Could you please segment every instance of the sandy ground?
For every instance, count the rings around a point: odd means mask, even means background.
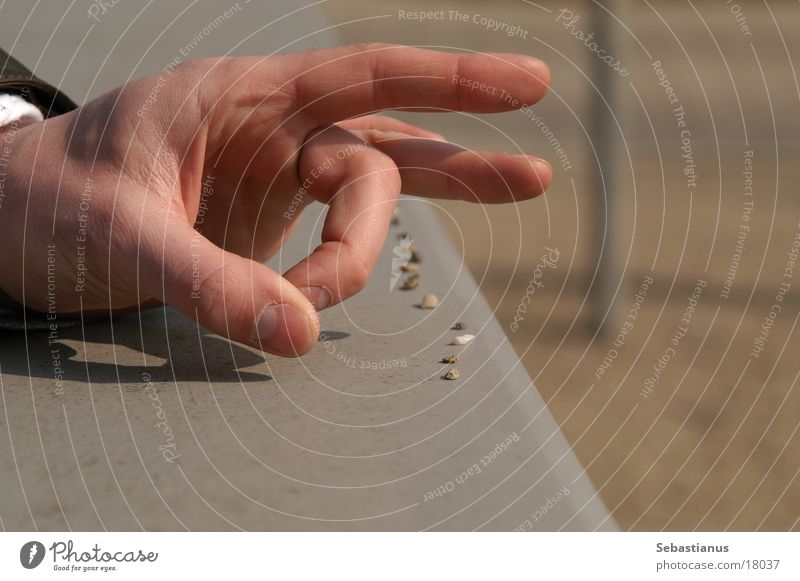
[[[481,118],[432,114],[421,122],[470,148],[533,152],[551,161],[557,169],[548,196],[514,206],[480,207],[462,203],[441,203],[442,218],[537,385],[622,529],[783,530],[800,528],[800,461],[797,318],[799,285],[790,255],[800,216],[797,183],[798,90],[790,59],[798,56],[800,14],[792,3],[742,4],[738,15],[719,3],[615,3],[614,49],[631,73],[624,78],[612,72],[613,112],[620,129],[606,142],[588,139],[584,131],[593,122],[593,54],[573,33],[597,30],[587,3],[473,2],[370,1],[333,1],[327,9],[346,42],[385,41],[483,51],[527,52],[548,60],[554,71],[553,92],[535,109],[567,154],[570,168],[565,169],[540,127],[517,113]],[[601,270],[615,298],[611,317],[599,330],[594,323],[606,310],[589,295],[597,272],[598,227],[605,225],[605,199],[613,200],[611,223],[614,264]],[[595,150],[615,152],[617,175],[602,188],[594,187]],[[400,17],[399,11],[444,9],[469,14],[469,20],[414,22]],[[527,38],[489,31],[471,19],[477,14],[522,27]],[[547,246],[559,250],[556,267],[535,270]],[[525,314],[518,309],[532,278],[541,281]],[[581,18],[569,31],[557,18],[565,7]],[[659,79],[654,62],[659,61],[678,102],[669,103],[663,76]],[[754,343],[768,328],[762,351],[754,353]],[[684,173],[690,161],[698,178],[694,182]],[[690,160],[686,155],[683,130],[689,130]],[[673,109],[682,106],[685,113],[683,128]],[[790,286],[785,294],[778,293],[782,282]]]

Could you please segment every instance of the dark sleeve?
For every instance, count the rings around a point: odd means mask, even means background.
[[[76,104],[63,93],[54,87],[36,77],[18,61],[0,48],[0,93],[19,95],[36,106],[46,118],[66,113],[76,108]]]
[[[75,103],[59,90],[39,79],[15,59],[0,49],[0,94],[12,94],[19,95],[40,109],[45,118],[51,117],[68,112],[76,108]],[[26,313],[0,290],[0,330],[44,329],[48,328],[50,323],[43,314],[30,312]]]

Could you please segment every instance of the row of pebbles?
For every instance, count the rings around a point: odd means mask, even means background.
[[[402,271],[409,273],[401,286],[401,290],[413,290],[418,288],[422,280],[419,267],[422,262],[422,255],[416,250],[411,247],[409,261],[400,267]],[[434,293],[428,293],[423,296],[420,306],[423,309],[435,309],[439,304],[439,299]],[[467,344],[474,339],[474,335],[468,334],[464,334],[455,337],[450,345],[462,346]],[[448,380],[456,380],[460,378],[460,373],[456,367],[451,367],[442,378]],[[452,354],[442,358],[441,363],[452,365],[459,361],[459,354]],[[460,331],[466,328],[464,323],[458,322],[452,328],[452,330]],[[397,237],[401,239],[408,239],[408,233],[402,233]],[[395,225],[399,224],[396,215],[391,224]]]

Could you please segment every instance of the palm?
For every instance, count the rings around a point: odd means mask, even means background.
[[[285,121],[291,114],[282,102],[261,106],[258,111],[237,115],[235,121],[241,128],[233,134],[211,141],[206,145],[207,157],[199,171],[203,177],[200,189],[195,186],[184,195],[193,202],[187,213],[187,219],[193,223],[199,221],[196,228],[214,243],[230,252],[262,262],[274,254],[283,242],[285,235],[291,232],[304,207],[311,199],[297,195],[302,184],[298,176],[297,159],[308,131],[305,125],[297,121]]]

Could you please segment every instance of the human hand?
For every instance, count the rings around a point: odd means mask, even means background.
[[[442,53],[398,46],[372,44],[267,57],[218,58],[189,61],[159,75],[130,82],[69,113],[4,135],[11,151],[0,209],[0,228],[7,251],[0,254],[0,286],[14,301],[47,314],[108,313],[163,301],[214,332],[289,357],[310,351],[320,331],[316,312],[352,296],[364,286],[382,248],[400,189],[431,197],[494,203],[526,199],[542,193],[552,177],[549,165],[538,158],[463,150],[424,130],[374,113],[390,109],[491,113],[521,108],[540,100],[547,90],[551,73],[542,62],[527,56]],[[295,227],[303,208],[315,200],[329,205],[320,246],[282,276],[261,264],[278,250]]]

